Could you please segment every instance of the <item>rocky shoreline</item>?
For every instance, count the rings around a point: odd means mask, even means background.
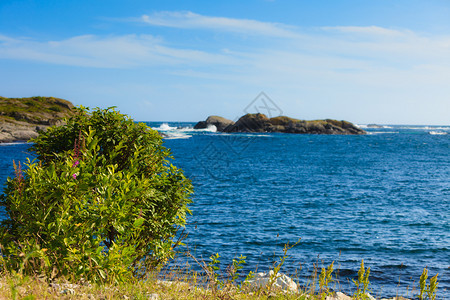
[[[324,134],[347,135],[357,135],[366,134],[366,132],[350,122],[346,121],[340,121],[329,119],[308,121],[296,119],[284,116],[269,118],[265,115],[260,113],[254,114],[247,114],[243,116],[236,122],[217,116],[210,116],[204,121],[198,122],[194,127],[194,129],[203,129],[213,125],[217,128],[217,131],[229,133],[236,132],[258,133],[269,132],[289,133],[300,134]]]
[[[40,132],[47,130],[47,128],[56,125],[62,125],[65,117],[70,116],[74,107],[72,103],[66,100],[52,97],[9,98],[0,97],[0,143],[17,142],[27,141],[38,136]]]
[[[0,143],[27,141],[37,137],[40,132],[47,130],[48,127],[56,125],[62,125],[64,118],[71,115],[73,111],[73,104],[67,100],[51,97],[10,98],[0,97]],[[366,134],[366,132],[348,121],[339,121],[330,119],[309,121],[300,120],[284,116],[269,118],[265,115],[260,113],[254,114],[247,114],[241,117],[238,121],[234,122],[225,118],[217,116],[209,116],[205,121],[201,121],[196,124],[194,129],[203,129],[214,125],[218,132],[233,133],[233,132],[260,133],[272,132],[302,134],[326,134],[355,135]]]

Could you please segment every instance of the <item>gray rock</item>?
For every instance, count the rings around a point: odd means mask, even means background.
[[[241,117],[234,125],[228,127],[223,131],[228,132],[276,132],[275,128],[271,123],[269,118],[263,114],[258,113],[256,114],[247,114]]]
[[[20,141],[26,141],[30,139],[35,138],[39,135],[38,132],[31,130],[17,130],[19,131],[14,131],[11,133],[15,140]]]
[[[297,284],[289,277],[283,273],[279,273],[275,275],[273,269],[269,273],[265,273],[261,272],[255,274],[253,278],[245,282],[252,287],[257,288],[262,287],[266,287],[270,282],[271,278],[275,279],[272,287],[275,289],[281,290],[289,292],[297,292],[298,290]]]
[[[285,133],[308,134],[365,134],[366,132],[348,121],[339,121],[330,119],[322,120],[308,121],[300,120],[283,116],[268,119],[264,114],[256,113],[258,114],[247,114],[243,116],[233,125],[227,127],[222,131],[227,132],[278,132]]]
[[[0,132],[0,142],[4,142],[6,143],[14,141],[14,137],[8,132]]]
[[[197,123],[194,127],[194,129],[204,129],[209,128],[207,127],[213,125],[218,129],[216,130],[221,132],[223,131],[228,127],[234,124],[234,122],[228,119],[218,116],[209,116],[205,121],[201,121]]]
[[[327,300],[352,300],[352,297],[348,296],[341,292],[337,292],[335,295],[331,296],[327,296],[326,299]]]

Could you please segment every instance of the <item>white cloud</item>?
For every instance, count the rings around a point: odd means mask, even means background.
[[[157,26],[172,27],[177,28],[194,29],[219,30],[244,34],[288,38],[294,38],[298,36],[294,27],[277,23],[263,22],[254,20],[206,16],[187,11],[189,12],[160,12],[149,15],[144,15],[139,18],[140,21],[150,25]]]
[[[194,49],[182,49],[165,46],[160,40],[148,35],[130,35],[101,37],[93,35],[76,36],[71,38],[58,41],[37,41],[24,38],[13,38],[0,35],[0,59],[11,59],[28,60],[55,64],[75,66],[105,68],[124,68],[148,66],[159,66],[207,64],[233,64],[232,60],[227,55],[210,53]]]
[[[174,106],[183,115],[193,101],[206,112],[213,102],[229,103],[228,112],[233,113],[234,105],[239,109],[246,106],[236,102],[251,100],[254,95],[264,89],[289,114],[301,118],[318,118],[327,117],[346,118],[360,122],[380,122],[379,116],[385,115],[392,110],[392,118],[412,112],[413,107],[439,118],[441,123],[448,122],[448,101],[450,93],[450,35],[432,35],[401,29],[393,29],[374,26],[366,27],[347,26],[308,28],[295,28],[281,24],[242,19],[204,16],[189,12],[164,12],[140,17],[137,21],[151,25],[178,28],[188,31],[190,37],[195,36],[195,30],[211,30],[202,32],[199,39],[219,31],[224,33],[214,37],[214,42],[208,39],[186,47],[186,40],[171,39],[170,35],[159,38],[150,35],[138,34],[100,36],[96,35],[83,35],[52,41],[0,35],[0,60],[23,60],[60,65],[102,68],[124,68],[139,69],[139,77],[114,79],[117,83],[107,84],[99,91],[99,83],[93,83],[92,90],[85,91],[100,96],[128,95],[131,90],[143,102],[138,105],[143,111],[153,103],[143,101],[148,99],[187,99],[182,105],[174,100],[163,109],[164,105],[158,102],[155,109],[160,113],[174,113],[167,107]],[[418,123],[432,122],[427,120],[415,117]],[[140,74],[143,82],[133,84],[136,79],[141,80]],[[409,122],[406,116],[399,122]],[[151,28],[154,33],[159,28]]]
[[[363,72],[370,72],[375,68],[383,67],[409,69],[422,65],[446,67],[450,68],[450,36],[433,36],[421,35],[408,30],[397,30],[375,26],[365,27],[347,26],[325,27],[303,30],[281,24],[264,22],[254,20],[204,16],[190,12],[160,12],[149,15],[145,15],[138,19],[150,25],[182,28],[186,30],[199,29],[206,29],[253,34],[259,35],[259,40],[252,39],[251,44],[243,38],[241,42],[223,37],[224,48],[217,50],[202,48],[205,43],[193,44],[190,49],[177,46],[178,40],[168,41],[149,35],[137,34],[103,36],[85,35],[54,41],[39,41],[26,38],[19,38],[0,35],[0,58],[28,60],[57,64],[90,67],[110,68],[159,67],[164,66],[176,68],[178,73],[180,67],[190,69],[193,73],[204,72],[195,67],[222,66],[227,73],[242,73],[241,67],[251,68],[257,65],[270,65],[276,70],[286,69],[295,74],[296,66],[311,65],[311,71],[329,70],[333,72],[337,69],[356,70]],[[284,39],[273,42],[273,37],[284,37]]]
[[[334,32],[339,32],[349,34],[356,34],[370,36],[394,37],[398,37],[403,36],[407,34],[411,34],[411,31],[407,30],[399,30],[389,29],[381,27],[375,26],[335,26],[333,27],[322,27],[323,30]]]
[[[309,112],[310,116],[294,115],[307,118],[334,117],[334,113],[346,114],[349,107],[360,110],[361,120],[367,120],[375,114],[384,114],[383,108],[395,105],[395,110],[401,113],[411,100],[424,111],[428,108],[424,101],[437,108],[434,113],[448,119],[448,113],[441,103],[448,102],[450,87],[447,82],[450,77],[450,35],[435,35],[419,33],[408,30],[377,27],[325,27],[303,29],[252,20],[202,16],[194,13],[164,12],[141,17],[139,21],[156,26],[177,27],[185,30],[210,29],[213,33],[217,31],[255,35],[250,42],[243,36],[229,38],[224,34],[220,35],[220,47],[210,42],[192,43],[188,50],[185,46],[186,40],[168,40],[148,35],[115,35],[108,36],[86,35],[51,41],[44,41],[0,35],[0,59],[25,60],[62,65],[103,68],[133,68],[143,70],[157,79],[163,74],[172,77],[174,82],[183,82],[185,87],[179,88],[163,81],[159,82],[157,97],[163,99],[165,94],[172,94],[172,99],[184,94],[207,98],[213,95],[220,98],[224,92],[234,94],[251,94],[263,90],[277,98],[286,100],[280,106]],[[383,105],[372,105],[380,111],[369,110],[360,105],[363,101],[374,103],[381,101]],[[146,89],[154,86],[144,83]],[[230,102],[229,97],[220,100]],[[330,115],[318,115],[325,112]]]

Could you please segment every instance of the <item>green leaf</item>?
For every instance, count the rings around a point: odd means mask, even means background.
[[[143,218],[139,218],[135,220],[133,225],[136,229],[137,228],[143,225],[144,221],[144,219]]]
[[[104,271],[101,269],[98,270],[100,275],[103,279],[106,279],[106,275]]]

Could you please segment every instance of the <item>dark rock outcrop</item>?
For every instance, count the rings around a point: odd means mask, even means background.
[[[230,132],[276,132],[285,133],[308,134],[365,134],[366,132],[348,121],[339,121],[330,119],[309,121],[300,120],[283,116],[275,117],[270,119],[264,114],[256,113],[258,114],[247,114],[243,116],[235,123],[222,128],[217,131]],[[196,126],[201,123],[200,121]]]
[[[233,125],[226,128],[225,132],[274,132],[273,126],[270,122],[269,118],[263,114],[258,113],[256,114],[247,114],[243,116]]]
[[[0,142],[10,142],[27,141],[38,136],[39,132],[44,131],[51,126],[63,124],[63,118],[72,115],[73,104],[66,100],[50,97],[13,98],[0,97]]]
[[[197,123],[194,127],[194,129],[204,129],[209,127],[207,126],[214,125],[217,129],[217,131],[221,131],[219,132],[225,131],[226,128],[234,124],[234,122],[228,119],[218,116],[210,116],[205,120],[207,121],[201,121]]]

